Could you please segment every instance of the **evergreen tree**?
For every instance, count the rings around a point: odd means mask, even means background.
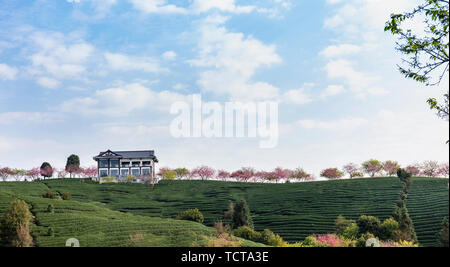
[[[67,160],[65,170],[70,173],[70,178],[72,178],[72,173],[77,172],[80,168],[80,160],[78,156],[73,154],[69,156]]]
[[[253,223],[248,205],[245,199],[241,198],[241,199],[237,201],[234,207],[233,217],[232,218],[233,228],[236,229],[241,226],[247,226],[253,229]]]
[[[449,247],[449,222],[448,217],[445,217],[443,223],[443,227],[440,233],[439,234],[438,240],[440,248],[441,247]]]

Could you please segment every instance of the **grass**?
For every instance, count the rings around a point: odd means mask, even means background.
[[[334,232],[334,221],[339,214],[355,219],[362,214],[376,216],[383,220],[391,216],[402,188],[401,182],[396,178],[361,179],[317,182],[312,183],[268,184],[231,183],[211,181],[179,181],[169,182],[163,181],[152,190],[151,186],[136,184],[107,184],[99,185],[93,182],[81,182],[77,180],[49,180],[44,183],[55,192],[70,192],[75,200],[86,202],[97,202],[113,210],[144,216],[168,218],[172,218],[186,209],[197,208],[205,215],[205,225],[212,226],[214,222],[222,219],[230,201],[234,201],[240,197],[246,198],[252,212],[256,230],[260,231],[267,228],[282,236],[287,241],[302,241],[307,235]],[[424,246],[435,246],[435,236],[440,229],[443,217],[448,215],[449,200],[448,179],[414,178],[407,205],[414,222],[419,241]]]
[[[67,201],[56,199],[41,198],[41,194],[49,190],[44,183],[0,183],[0,215],[6,210],[10,202],[16,199],[22,199],[28,203],[32,212],[35,217],[32,232],[36,246],[47,247],[58,247],[65,246],[66,239],[77,238],[83,247],[147,246],[169,247],[203,246],[209,243],[216,233],[214,229],[194,222],[129,214],[111,210],[101,203],[85,203],[73,200]],[[243,246],[260,246],[262,245],[243,239],[235,239]],[[47,212],[47,208],[50,203],[54,206],[54,213]],[[54,235],[49,235],[49,228],[53,229]]]

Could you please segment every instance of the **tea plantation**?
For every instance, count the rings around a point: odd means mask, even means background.
[[[399,178],[360,179],[303,183],[277,184],[259,184],[204,181],[162,181],[153,188],[149,185],[133,184],[98,184],[92,181],[68,180],[53,180],[31,183],[0,183],[0,213],[6,208],[8,200],[15,194],[33,205],[33,213],[37,214],[37,232],[46,233],[50,225],[55,231],[55,239],[43,234],[38,236],[37,241],[38,245],[47,246],[57,245],[69,235],[76,233],[85,244],[94,245],[124,245],[129,239],[129,235],[143,232],[153,235],[154,245],[180,246],[189,245],[200,236],[204,236],[215,230],[198,224],[170,219],[186,209],[197,208],[205,215],[205,225],[211,226],[217,221],[222,220],[230,202],[242,197],[246,199],[250,206],[256,230],[270,229],[288,241],[302,241],[307,235],[334,232],[334,221],[339,214],[354,219],[363,214],[376,216],[383,220],[391,216],[402,188]],[[443,218],[449,214],[449,192],[447,179],[414,178],[407,205],[414,223],[421,246],[433,246]],[[70,192],[73,201],[51,200],[40,198],[41,194],[49,190],[56,192]],[[49,201],[55,204],[55,214],[50,214],[45,212]]]
[[[144,216],[123,213],[111,210],[98,203],[83,203],[78,201],[42,198],[41,195],[49,189],[42,183],[12,183],[0,183],[0,216],[8,207],[9,203],[16,199],[21,199],[27,202],[34,217],[32,232],[34,245],[44,247],[58,247],[65,246],[67,238],[77,238],[81,246],[85,247],[96,246],[107,247],[130,246],[156,246],[160,247],[169,246],[173,247],[180,246],[201,246],[206,245],[210,237],[217,233],[214,229],[194,222],[163,218],[151,218]],[[263,245],[242,239],[236,239],[240,241],[242,246],[261,246]],[[52,213],[48,211],[49,203],[55,207]]]
[[[339,214],[354,219],[363,214],[376,216],[383,220],[391,216],[402,188],[399,178],[361,179],[304,183],[276,184],[259,184],[206,181],[161,181],[153,190],[151,186],[136,184],[106,184],[100,185],[93,182],[82,183],[76,180],[49,180],[44,183],[55,192],[69,191],[76,200],[87,202],[94,201],[102,203],[111,209],[138,215],[168,218],[173,218],[183,210],[197,208],[205,215],[205,224],[211,226],[215,221],[222,220],[230,202],[242,197],[248,201],[253,217],[256,230],[270,229],[288,241],[302,241],[307,235],[334,232],[334,221]],[[407,205],[414,223],[421,246],[435,246],[437,232],[439,232],[443,218],[449,214],[449,200],[448,179],[414,178]]]

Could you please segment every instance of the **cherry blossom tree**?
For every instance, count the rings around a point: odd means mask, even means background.
[[[0,169],[0,177],[3,181],[7,181],[9,177],[10,178],[13,174],[14,176],[14,171],[11,169],[7,167],[5,167]]]
[[[27,171],[27,176],[30,177],[31,180],[35,180],[39,179],[40,175],[41,175],[40,170],[40,168],[36,167],[37,168],[33,168]]]
[[[437,177],[439,174],[439,163],[436,161],[426,161],[422,163],[421,167],[422,171],[421,174],[427,177]]]
[[[358,176],[359,172],[359,168],[357,164],[353,163],[349,163],[344,166],[343,167],[344,172],[348,174],[350,178],[353,178]]]
[[[389,160],[383,163],[383,169],[386,173],[386,174],[390,176],[390,177],[397,173],[397,171],[400,167],[400,165],[397,161],[393,161]]]
[[[228,172],[224,170],[219,170],[218,173],[217,178],[223,181],[225,181],[232,176],[231,175],[229,172]]]
[[[443,165],[442,163],[438,171],[438,175],[442,177],[449,178],[449,163],[444,163]]]
[[[375,177],[375,175],[379,173],[383,168],[383,166],[381,162],[377,160],[373,159],[367,161],[362,164],[362,169],[363,167],[364,172],[368,173],[371,177]]]
[[[96,177],[98,173],[98,171],[97,167],[93,166],[86,168],[82,168],[83,174],[85,177],[90,178]]]
[[[207,180],[215,175],[215,171],[213,168],[206,166],[202,166],[198,167],[193,170],[192,169],[192,174],[194,177],[198,177],[201,178],[202,181]]]
[[[404,169],[414,177],[419,176],[421,172],[420,167],[418,164],[412,164],[414,165],[409,165]]]
[[[330,179],[338,179],[343,177],[344,175],[344,173],[337,168],[330,168],[323,170],[320,175],[323,177]]]
[[[255,171],[253,168],[247,167],[243,167],[245,168],[241,168],[241,169],[234,172],[229,176],[232,178],[234,178],[240,181],[244,182],[248,182],[251,178],[255,176]]]
[[[60,178],[66,178],[68,173],[65,169],[59,169],[55,172],[57,172],[57,177]]]

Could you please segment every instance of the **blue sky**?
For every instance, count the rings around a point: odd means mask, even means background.
[[[64,0],[13,1],[0,0],[0,151],[0,165],[24,168],[39,166],[43,160],[62,167],[67,156],[73,153],[80,154],[83,166],[93,165],[92,157],[100,151],[110,148],[114,150],[155,149],[162,166],[180,166],[193,167],[203,164],[230,170],[244,166],[269,169],[279,166],[294,168],[300,166],[316,174],[324,167],[339,167],[348,162],[360,163],[369,158],[394,159],[406,164],[431,159],[447,163],[449,149],[445,142],[449,137],[448,123],[439,119],[429,110],[425,101],[429,97],[439,97],[448,86],[448,76],[440,86],[428,88],[403,78],[395,68],[402,58],[394,49],[395,39],[382,31],[390,13],[408,10],[418,3],[414,0],[339,0],[303,1],[279,0],[240,1],[236,0],[197,0],[185,1],[155,0]],[[176,139],[171,137],[168,127],[173,117],[168,111],[174,101],[188,100],[190,94],[202,94],[204,101],[279,101],[280,138],[278,146],[272,149],[258,148],[258,139]]]

